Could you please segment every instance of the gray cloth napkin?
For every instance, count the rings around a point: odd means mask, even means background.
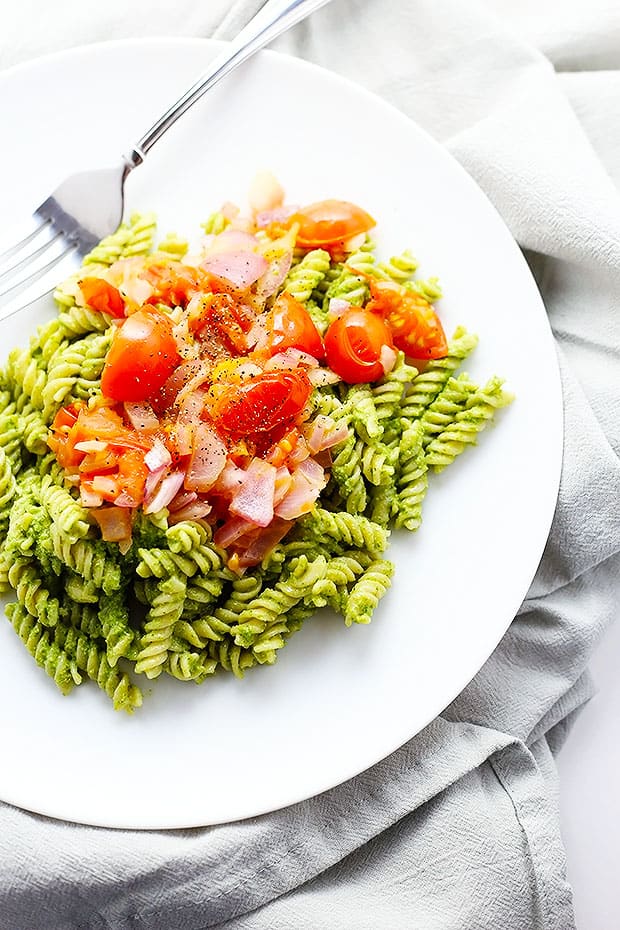
[[[109,831],[61,823],[0,804],[0,930],[147,930],[353,928],[571,930],[574,920],[559,828],[553,755],[566,733],[572,716],[592,692],[585,666],[597,640],[617,610],[620,590],[620,489],[618,393],[620,370],[620,320],[615,307],[620,280],[620,126],[617,115],[620,69],[620,13],[608,3],[561,0],[490,0],[486,3],[421,0],[337,0],[278,42],[278,47],[343,73],[388,99],[446,144],[491,198],[527,254],[543,294],[558,345],[565,400],[564,466],[556,515],[545,554],[527,598],[500,646],[461,696],[423,732],[377,766],[336,789],[288,809],[237,824],[174,832]],[[9,15],[0,44],[0,65],[22,60],[46,50],[110,37],[165,33],[230,37],[261,4],[260,0],[213,1],[204,9],[188,0],[171,4],[109,0],[86,17],[78,0],[58,0],[32,29],[33,0],[25,0]],[[509,320],[523,344],[524,365],[528,359],[528,336]]]

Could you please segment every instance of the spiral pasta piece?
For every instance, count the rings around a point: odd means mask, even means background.
[[[380,553],[385,550],[389,536],[389,531],[361,515],[342,512],[332,513],[317,506],[308,517],[303,518],[303,532],[320,539],[328,539],[348,546],[366,550],[370,553]]]
[[[168,233],[165,237],[158,245],[156,251],[175,260],[181,260],[186,254],[189,248],[187,240],[178,237],[176,233]]]
[[[136,571],[139,576],[145,578],[152,577],[163,578],[177,571],[189,577],[199,572],[207,575],[210,571],[222,568],[222,554],[215,547],[209,544],[204,544],[194,548],[187,553],[175,553],[169,550],[157,548],[147,549],[142,547],[138,549],[139,561]]]
[[[335,447],[334,457],[332,465],[332,477],[345,501],[347,511],[354,514],[363,512],[367,504],[367,493],[362,472],[362,457],[364,446],[363,440],[357,440],[355,434],[351,433],[347,439]]]
[[[321,249],[316,249],[307,253],[298,264],[291,268],[284,283],[284,290],[301,303],[306,303],[310,298],[312,293],[329,270],[330,266],[330,258],[329,253]]]
[[[33,561],[17,557],[9,567],[8,576],[9,582],[17,594],[18,603],[46,627],[53,627],[58,623],[59,613],[59,600],[52,595],[45,582],[39,573]]]
[[[249,602],[247,608],[241,612],[238,625],[232,627],[231,632],[237,645],[244,647],[252,646],[254,642],[266,629],[300,601],[310,592],[315,582],[326,575],[327,562],[324,556],[320,556],[311,562],[303,555],[291,561],[288,575],[277,582],[275,587],[264,589],[258,597]]]
[[[459,367],[462,362],[476,347],[478,340],[476,336],[467,332],[464,328],[459,327],[455,332],[449,344],[447,357],[429,361],[424,369],[414,379],[403,401],[400,413],[403,418],[412,421],[419,418],[442,390],[453,372]]]
[[[129,222],[121,224],[116,231],[102,240],[83,260],[83,267],[87,270],[90,265],[109,265],[121,258],[144,255],[152,251],[156,226],[155,216],[151,214],[136,214],[131,215]]]
[[[104,652],[92,638],[72,627],[67,627],[60,625],[55,632],[54,641],[70,658],[81,672],[85,672],[112,701],[115,710],[121,710],[131,713],[142,704],[142,693],[125,672],[111,666]]]
[[[70,493],[62,487],[54,483],[51,477],[46,475],[42,480],[39,497],[41,504],[59,529],[71,543],[77,542],[77,540],[86,536],[90,527],[87,510],[80,505]]]
[[[202,524],[195,521],[182,521],[173,525],[166,530],[166,541],[171,551],[175,553],[188,553],[210,540],[210,534]]]
[[[386,274],[389,279],[401,284],[409,281],[415,272],[418,266],[418,261],[409,250],[405,250],[399,256],[393,256],[386,262],[380,262],[376,267]]]
[[[450,377],[443,389],[426,409],[420,420],[424,431],[422,442],[425,447],[453,421],[457,413],[465,407],[469,397],[477,391],[477,386],[471,381],[466,373],[462,373],[458,378]]]
[[[347,587],[361,575],[370,563],[370,557],[360,551],[353,551],[332,559],[328,564],[325,576],[315,583],[305,601],[315,607],[321,607],[328,604],[338,611],[342,608],[343,600],[342,596],[347,594]]]
[[[169,654],[166,662],[165,671],[174,678],[183,681],[194,681],[198,683],[216,672],[218,662],[210,656],[190,651]]]
[[[4,414],[0,416],[0,448],[5,459],[8,463],[15,476],[21,469],[23,464],[22,451],[22,431],[20,423],[20,416],[16,413]]]
[[[101,624],[102,634],[106,644],[106,653],[109,664],[114,667],[120,658],[124,657],[132,659],[137,659],[137,650],[136,635],[130,625],[129,611],[123,591],[117,591],[113,594],[104,594],[99,600],[98,618]]]
[[[148,613],[140,643],[140,650],[136,661],[135,670],[139,673],[144,672],[149,679],[154,679],[160,675],[166,662],[175,626],[182,613],[186,589],[186,580],[181,576],[171,576],[162,581]]]
[[[493,376],[484,388],[469,396],[465,409],[457,413],[453,421],[427,445],[426,463],[436,471],[440,471],[448,465],[469,446],[476,444],[478,435],[493,419],[497,410],[512,402],[513,397],[502,389],[503,380]]]
[[[3,447],[0,445],[0,535],[5,536],[8,528],[11,508],[13,500],[16,494],[17,486],[10,461]]]
[[[205,222],[200,225],[206,235],[218,235],[226,229],[230,222],[221,211],[217,211],[210,214],[210,215]]]
[[[397,504],[394,521],[397,527],[403,527],[412,532],[418,529],[422,521],[422,506],[428,487],[428,471],[422,442],[424,434],[423,426],[419,422],[403,432],[399,448],[399,460],[400,468],[396,485],[397,489]]]
[[[48,541],[52,552],[61,562],[88,582],[101,589],[107,594],[111,594],[119,589],[121,581],[121,570],[119,562],[112,556],[107,546],[102,541],[87,539],[79,539],[75,542],[71,542],[57,525],[52,523],[49,529]]]
[[[394,567],[392,563],[386,560],[376,560],[369,565],[360,579],[356,582],[347,598],[344,613],[345,625],[349,626],[354,623],[369,623],[373,612],[391,584],[391,579],[394,572]]]
[[[50,631],[39,622],[20,604],[13,603],[6,606],[6,613],[15,631],[39,666],[51,677],[61,692],[66,696],[77,685],[81,683],[82,679],[77,667],[77,663],[51,638]]]

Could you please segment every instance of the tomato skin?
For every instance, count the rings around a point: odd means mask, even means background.
[[[234,435],[245,436],[268,432],[286,422],[293,420],[302,410],[310,397],[312,386],[304,372],[300,370],[289,371],[269,372],[255,376],[251,381],[243,385],[232,385],[218,396],[213,411],[213,417],[218,428]]]
[[[120,319],[125,317],[125,302],[119,290],[102,278],[92,277],[85,277],[79,281],[79,286],[87,306],[91,309],[105,313],[114,318]]]
[[[181,363],[169,318],[159,311],[142,308],[126,319],[114,334],[111,347],[107,356],[101,381],[101,388],[104,395],[118,401],[145,401],[161,388],[174,369]]]
[[[303,247],[309,248],[337,246],[356,235],[366,232],[376,225],[375,220],[365,211],[354,204],[344,201],[330,199],[311,204],[295,214],[292,219],[300,224],[296,242]]]
[[[442,324],[430,303],[421,295],[389,282],[371,282],[372,299],[366,306],[367,310],[380,314],[391,330],[395,347],[403,351],[407,357],[418,360],[428,360],[442,358],[448,354],[448,344]]]
[[[379,316],[361,308],[351,308],[343,313],[330,324],[325,336],[325,348],[329,367],[345,381],[350,384],[368,382],[376,380],[384,375],[384,370],[381,360],[381,351],[384,346],[392,347],[392,338],[390,330]]]
[[[290,348],[294,348],[307,353],[318,360],[325,359],[325,350],[321,336],[305,307],[290,294],[283,292],[276,300],[267,317],[268,345],[269,350],[272,355]]]

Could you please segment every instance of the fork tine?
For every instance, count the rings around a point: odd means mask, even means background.
[[[27,309],[42,299],[50,297],[53,295],[55,288],[52,288],[39,294],[26,302],[26,303],[12,309],[0,316],[0,326],[7,319]]]
[[[6,299],[18,290],[23,289],[42,277],[53,268],[66,256],[77,248],[74,244],[69,245],[53,259],[45,265],[35,270],[29,275],[15,283],[0,293],[0,302],[6,302]]]
[[[23,258],[19,260],[5,271],[0,274],[0,282],[3,282],[14,275],[23,268],[42,255],[56,242],[63,237],[63,232],[58,232],[49,240],[37,249],[29,253]]]
[[[50,224],[50,220],[44,220],[29,234],[21,240],[0,254],[0,264],[4,262],[15,254],[20,251],[31,242]]]

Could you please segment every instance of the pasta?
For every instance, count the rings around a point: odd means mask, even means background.
[[[341,375],[328,349],[330,326],[341,313],[394,299],[437,319],[432,306],[442,295],[436,278],[416,278],[418,263],[410,250],[380,261],[366,223],[356,235],[330,243],[303,235],[296,212],[288,224],[258,225],[258,217],[238,219],[230,204],[207,218],[197,257],[221,283],[205,285],[188,242],[172,233],[155,244],[155,218],[135,215],[85,257],[83,267],[55,290],[58,315],[31,337],[27,347],[12,351],[0,376],[0,591],[13,594],[6,615],[29,653],[64,695],[89,678],[109,697],[114,708],[131,713],[142,704],[142,693],[132,676],[154,680],[165,674],[181,682],[200,684],[221,670],[240,678],[252,667],[272,664],[287,641],[317,609],[331,607],[346,624],[367,623],[391,584],[394,567],[384,556],[393,529],[418,530],[430,477],[464,452],[512,398],[497,376],[481,387],[458,369],[477,345],[477,337],[460,326],[442,351],[426,360],[386,343],[378,373],[365,380]],[[146,293],[149,312],[167,317],[175,346],[184,346],[177,365],[190,368],[175,401],[184,414],[173,422],[141,397],[114,398],[104,388],[113,345],[124,328],[113,321],[140,313]],[[303,387],[299,412],[281,427],[270,423],[268,399],[260,402],[261,423],[239,429],[223,444],[212,439],[201,468],[220,461],[212,499],[189,477],[196,453],[182,450],[184,424],[197,397],[215,405],[252,389],[265,377],[272,391],[287,383],[288,399]],[[220,281],[224,231],[231,242],[254,241],[252,261],[268,271],[249,287],[243,311]],[[265,320],[285,297],[314,339],[267,349]],[[269,520],[249,521],[263,493],[236,498],[237,486],[246,486],[255,466],[258,479],[284,483],[273,495]],[[212,347],[209,380],[203,378],[204,357],[195,352],[204,325]],[[291,518],[285,504],[301,493],[305,502]],[[93,417],[93,431],[74,432],[79,425]],[[246,321],[247,306],[259,308],[257,320]],[[245,346],[258,326],[253,355]],[[189,463],[180,483],[177,461]],[[190,423],[190,439],[205,425]],[[176,482],[173,492],[164,494],[166,482]],[[263,433],[274,438],[261,446]]]

